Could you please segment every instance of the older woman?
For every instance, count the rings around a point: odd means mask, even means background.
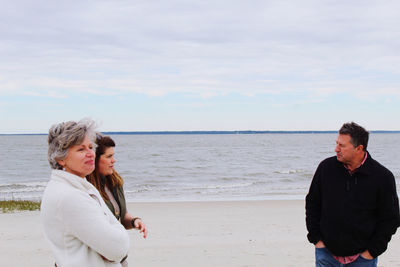
[[[123,226],[117,221],[104,202],[97,189],[84,178],[94,170],[95,154],[91,140],[94,135],[93,121],[88,120],[76,122],[70,121],[52,126],[49,131],[48,140],[48,157],[50,164],[53,169],[50,180],[43,195],[41,207],[41,216],[45,235],[50,243],[58,267],[89,266],[114,267],[119,266],[128,253],[129,247],[129,237]]]
[[[127,211],[125,198],[123,188],[123,179],[114,168],[114,164],[116,161],[114,157],[114,151],[115,143],[111,137],[102,135],[98,133],[96,139],[96,147],[95,170],[86,179],[93,184],[97,188],[110,210],[126,229],[130,229],[134,228],[139,230],[143,235],[145,239],[147,235],[147,230],[145,225],[140,218],[134,217]]]

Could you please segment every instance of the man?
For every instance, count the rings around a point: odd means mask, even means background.
[[[306,197],[306,221],[308,233],[308,240],[315,245],[316,251],[316,267],[326,267],[347,266],[352,267],[377,266],[377,257],[385,251],[392,236],[400,224],[399,205],[394,176],[390,171],[373,159],[367,151],[369,133],[362,127],[353,122],[344,124],[339,131],[335,147],[336,157],[329,157],[320,163],[315,173],[308,193]]]

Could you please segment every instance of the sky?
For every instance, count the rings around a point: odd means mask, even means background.
[[[46,0],[30,1],[0,1],[0,133],[46,133],[51,125],[64,121],[91,118],[97,122],[101,131],[171,131],[232,130],[337,130],[344,122],[355,121],[369,130],[400,130],[400,1],[296,0],[252,0],[152,1],[85,0],[55,1]]]

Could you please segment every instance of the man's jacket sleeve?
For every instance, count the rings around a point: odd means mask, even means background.
[[[392,236],[400,225],[399,204],[399,200],[397,195],[396,188],[395,180],[393,174],[387,170],[387,174],[381,177],[381,182],[382,182],[379,186],[379,201],[377,213],[378,220],[377,224],[376,231],[367,248],[370,253],[374,258],[378,256],[384,252],[387,248],[387,246]]]
[[[321,240],[320,224],[321,214],[321,195],[320,191],[321,173],[321,163],[317,169],[312,180],[310,188],[308,193],[306,197],[306,222],[308,233],[307,237],[310,242],[314,244]]]

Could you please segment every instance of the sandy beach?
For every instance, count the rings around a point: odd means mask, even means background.
[[[304,214],[304,201],[294,200],[271,200],[267,201],[202,202],[150,203],[131,203],[127,206],[133,215],[142,217],[149,229],[149,236],[145,240],[136,230],[128,231],[131,238],[131,247],[128,259],[130,266],[153,267],[185,266],[198,267],[223,267],[314,266],[314,248],[306,239],[306,234]],[[44,266],[53,266],[54,260],[51,251],[42,234],[39,211],[0,214],[0,267],[25,266],[39,267]],[[378,267],[391,267],[400,266],[400,258],[397,254],[400,250],[400,236],[397,232],[390,243],[388,250],[379,258]]]

